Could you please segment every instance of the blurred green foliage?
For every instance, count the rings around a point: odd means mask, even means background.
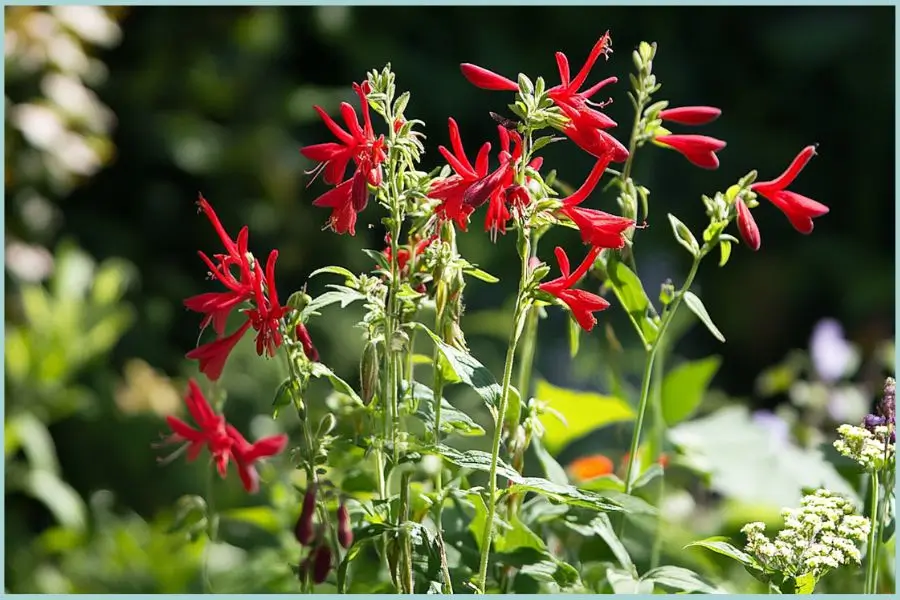
[[[327,132],[311,108],[317,103],[332,114],[367,70],[392,62],[400,87],[413,92],[408,115],[428,123],[427,169],[441,163],[435,146],[447,143],[446,118],[456,118],[468,149],[497,135],[488,111],[504,112],[502,95],[472,89],[459,74],[458,62],[473,62],[505,74],[553,75],[556,49],[578,64],[601,33],[610,28],[616,53],[596,71],[619,76],[609,114],[622,125],[631,122],[625,92],[631,50],[641,40],[657,41],[661,94],[675,105],[710,104],[725,113],[707,132],[728,141],[719,172],[700,172],[674,153],[647,149],[637,159],[635,176],[652,191],[650,228],[639,232],[641,277],[651,299],[666,278],[682,278],[688,266],[662,215],[674,211],[692,229],[704,220],[699,194],[714,193],[754,167],[764,179],[777,175],[804,144],[819,142],[819,155],[799,179],[795,189],[832,207],[809,238],[798,235],[773,206],[756,211],[764,245],[757,254],[738,246],[725,270],[704,264],[697,281],[703,302],[729,342],[721,346],[702,328],[687,323],[662,392],[672,424],[699,412],[702,419],[682,423],[671,440],[693,459],[674,471],[663,554],[745,589],[754,582],[731,564],[680,548],[703,535],[733,535],[747,519],[777,520],[770,503],[743,493],[769,486],[778,500],[799,490],[802,456],[778,486],[753,484],[768,468],[762,453],[750,467],[716,433],[724,419],[758,445],[765,434],[738,410],[714,412],[739,398],[770,407],[786,401],[797,374],[771,394],[753,392],[756,375],[795,348],[805,348],[812,325],[825,315],[840,319],[868,365],[894,362],[880,343],[894,337],[893,16],[891,7],[724,8],[490,7],[396,8],[331,6],[314,8],[6,7],[6,338],[5,345],[6,587],[15,592],[178,592],[207,590],[228,591],[296,591],[283,545],[259,542],[261,523],[289,524],[296,499],[287,480],[249,500],[234,482],[216,483],[216,502],[238,522],[253,521],[252,535],[222,524],[223,543],[211,544],[173,532],[175,501],[185,493],[205,493],[207,464],[160,466],[151,444],[165,427],[161,416],[179,411],[185,378],[197,372],[182,356],[196,343],[198,318],[182,308],[182,298],[209,289],[196,250],[215,250],[217,239],[192,202],[201,191],[231,230],[248,223],[254,253],[279,248],[278,279],[285,298],[317,267],[338,263],[358,272],[371,268],[360,248],[380,248],[384,234],[370,210],[353,238],[321,231],[328,214],[311,206],[322,182],[309,186],[298,147],[324,140]],[[634,337],[624,312],[613,304],[598,335],[582,336],[579,356],[571,361],[561,312],[542,324],[536,367],[549,403],[579,419],[579,408],[635,395]],[[466,331],[474,354],[495,373],[501,368],[515,265],[512,240],[490,243],[477,216],[460,241],[462,254],[502,280],[493,286],[469,285]],[[237,349],[221,385],[229,394],[229,420],[258,433],[282,375],[280,363],[259,361],[246,339]],[[354,384],[361,347],[352,327],[360,312],[349,308],[312,323],[311,333],[328,366]],[[577,448],[624,452],[628,418],[579,440],[574,434],[608,424],[598,408],[585,423],[559,428],[544,417],[562,464]],[[564,144],[547,151],[547,164],[569,182],[579,182],[591,165],[586,157]],[[871,391],[888,366],[869,366],[856,376]],[[716,513],[701,510],[712,497],[696,480],[699,471],[725,507]],[[545,259],[555,243],[574,248],[579,240],[551,235],[541,248]],[[455,405],[484,422],[483,409],[468,396]],[[805,453],[822,440],[795,431]],[[246,557],[228,539],[263,548]],[[648,549],[629,545],[634,560],[646,560]],[[612,364],[621,343],[623,365]],[[569,388],[592,389],[580,398]],[[611,196],[594,204],[612,208]]]

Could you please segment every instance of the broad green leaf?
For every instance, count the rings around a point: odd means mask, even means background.
[[[495,414],[502,389],[488,369],[472,356],[445,343],[427,327],[420,323],[414,323],[413,326],[423,331],[430,337],[458,380],[470,386],[482,399],[491,411]]]
[[[534,477],[525,477],[519,476],[512,480],[513,484],[506,489],[508,493],[520,493],[533,492],[547,497],[551,500],[573,506],[581,507],[604,512],[625,510],[620,500],[613,500],[609,497],[612,493],[600,493],[582,490],[570,485],[557,484],[545,479]],[[637,508],[640,504],[644,506],[643,510],[651,513],[655,510],[637,497],[629,497],[635,501],[631,508]],[[616,494],[620,498],[625,494]]]
[[[717,536],[701,540],[699,540],[686,545],[685,548],[697,546],[708,549],[722,555],[733,559],[746,566],[757,570],[761,570],[759,565],[756,559],[735,547],[731,544],[725,541],[722,537]]]
[[[686,568],[675,566],[663,566],[652,570],[645,574],[641,579],[644,581],[649,581],[660,586],[690,593],[700,593],[715,594],[728,593],[721,589],[703,580],[700,575]]]
[[[461,468],[470,469],[490,473],[491,455],[486,452],[478,450],[470,450],[463,452],[444,445],[424,447],[422,452],[433,452],[438,454],[451,463]],[[497,474],[512,481],[517,481],[522,480],[522,476],[513,468],[498,457],[497,470]]]
[[[635,417],[634,411],[628,403],[621,399],[592,392],[583,392],[557,387],[544,380],[539,379],[536,383],[535,397],[546,403],[549,408],[558,413],[566,420],[565,424],[550,411],[539,417],[545,431],[542,441],[549,452],[556,454],[571,442],[601,427],[615,422],[632,421]]]
[[[535,453],[547,477],[547,479],[554,483],[565,485],[569,483],[567,474],[564,469],[546,449],[543,444],[541,439],[535,437],[530,444]]]
[[[704,359],[683,363],[673,369],[666,374],[662,385],[662,410],[664,419],[668,425],[672,426],[692,416],[701,403],[705,393],[712,379],[718,370],[721,363],[720,357],[714,356]]]
[[[452,406],[446,399],[441,398],[441,430],[445,433],[454,433],[464,436],[477,436],[484,435],[485,430],[465,413]],[[429,432],[434,429],[435,419],[435,411],[433,390],[418,382],[413,382],[413,393],[418,402],[417,414]],[[408,382],[404,381],[401,385],[405,393]]]
[[[650,344],[654,342],[658,333],[658,326],[649,313],[652,306],[639,278],[625,264],[621,262],[616,254],[610,252],[606,267],[607,275],[617,297],[620,302],[640,331],[645,344]]]
[[[696,296],[692,291],[684,291],[684,301],[690,310],[694,313],[713,335],[719,341],[724,343],[725,339],[723,335],[713,322],[700,298]]]
[[[606,577],[612,589],[614,594],[650,594],[654,591],[652,582],[646,581],[642,581],[633,573],[625,569],[611,568],[607,570]]]
[[[700,419],[682,423],[669,430],[669,440],[678,447],[681,453],[680,464],[708,476],[710,489],[728,498],[749,504],[771,507],[794,506],[798,504],[805,488],[826,488],[843,495],[859,505],[858,494],[827,460],[820,449],[802,449],[789,440],[775,441],[770,431],[752,419],[748,409],[742,406],[728,406]]]
[[[308,317],[323,308],[332,304],[339,303],[342,309],[357,301],[366,300],[366,296],[358,291],[343,286],[333,285],[328,285],[334,290],[326,292],[315,298],[306,306],[302,312],[301,319],[305,321]]]
[[[806,574],[796,577],[793,582],[793,593],[800,595],[804,595],[813,594],[816,585],[818,580],[813,573],[806,573]]]
[[[313,363],[311,369],[311,374],[316,378],[327,377],[336,391],[341,392],[349,396],[356,402],[362,405],[362,401],[358,395],[348,383],[339,377],[329,368],[323,364],[319,363]]]
[[[635,568],[632,560],[626,548],[614,530],[608,515],[602,513],[594,517],[594,518],[589,524],[585,525],[569,522],[565,522],[568,527],[587,537],[594,535],[600,536],[610,549],[622,568],[629,571],[635,572]]]
[[[648,484],[656,478],[664,474],[664,469],[657,463],[653,463],[646,468],[634,481],[632,488],[636,490]]]
[[[222,519],[226,519],[251,524],[270,533],[277,534],[282,530],[281,520],[271,507],[267,506],[255,506],[249,507],[232,509],[220,512],[219,515]]]

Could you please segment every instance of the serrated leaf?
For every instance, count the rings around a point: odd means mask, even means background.
[[[664,566],[651,570],[640,579],[669,588],[690,593],[700,593],[715,594],[728,593],[720,588],[704,581],[700,575],[686,568],[675,566]]]
[[[725,339],[723,335],[713,322],[701,300],[692,291],[684,291],[684,301],[690,309],[700,320],[707,328],[720,342],[724,343]]]
[[[423,448],[422,452],[433,452],[441,456],[449,462],[461,468],[470,469],[490,473],[491,457],[489,453],[478,450],[470,450],[463,452],[445,445],[436,445]],[[512,481],[518,481],[523,478],[515,469],[498,457],[497,468],[497,474]]]
[[[545,431],[542,441],[549,452],[558,453],[569,443],[593,431],[611,423],[627,421],[632,421],[635,417],[634,411],[628,403],[618,398],[591,392],[583,392],[557,387],[542,379],[538,379],[535,388],[535,397],[546,403],[548,407],[563,417],[566,422],[562,422],[553,412],[547,412],[539,417]]]
[[[691,416],[700,405],[712,379],[718,370],[721,363],[720,357],[712,356],[701,360],[682,363],[667,373],[664,378],[661,392],[663,417],[668,425],[672,426],[685,420]]]
[[[482,399],[491,411],[495,413],[500,397],[502,389],[488,369],[468,353],[461,351],[445,343],[427,327],[420,323],[412,323],[413,326],[425,332],[432,340],[457,379],[472,388]]]
[[[622,504],[598,493],[581,490],[573,486],[557,484],[543,478],[519,476],[511,480],[514,481],[506,491],[517,494],[521,493],[532,492],[545,496],[552,500],[572,506],[576,506],[603,512],[616,511],[624,511]],[[652,507],[646,505],[652,513]]]

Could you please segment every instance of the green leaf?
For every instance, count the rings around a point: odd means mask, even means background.
[[[665,376],[662,386],[662,410],[664,419],[668,425],[672,426],[690,417],[700,405],[707,389],[712,379],[718,370],[721,363],[720,357],[714,356],[704,359],[683,363],[670,371]]]
[[[652,582],[640,581],[633,572],[623,569],[611,568],[607,570],[606,577],[608,582],[612,588],[614,594],[650,594],[654,591]]]
[[[615,532],[608,515],[606,514],[598,514],[588,525],[583,525],[570,522],[565,522],[568,527],[587,537],[594,535],[598,535],[606,543],[621,566],[628,571],[635,572],[635,567],[631,558],[626,548]]]
[[[657,463],[653,463],[634,480],[633,489],[636,490],[648,484],[656,478],[664,474],[664,469]]]
[[[794,586],[793,592],[796,594],[803,594],[801,595],[813,594],[816,585],[818,580],[813,573],[807,573],[794,578]]]
[[[318,275],[325,273],[340,275],[346,278],[347,281],[354,282],[358,280],[356,275],[344,267],[338,266],[326,266],[313,271],[309,276],[310,279]]]
[[[727,263],[730,257],[732,248],[732,242],[725,240],[720,240],[719,244],[721,256],[720,258],[719,265],[720,267],[724,267]]]
[[[730,558],[750,568],[757,570],[762,570],[756,559],[723,540],[726,539],[718,536],[699,540],[686,545],[685,548],[696,546],[705,548],[722,555]]]
[[[547,479],[554,483],[565,485],[569,483],[567,475],[564,469],[546,449],[543,444],[541,438],[532,438],[531,445],[547,477]]]
[[[357,291],[347,287],[335,285],[328,285],[334,290],[326,292],[315,298],[305,307],[301,314],[301,319],[305,322],[306,318],[320,309],[335,303],[340,303],[342,309],[347,307],[353,302],[367,299],[365,295]]]
[[[555,136],[542,136],[534,140],[531,151],[534,153],[552,143],[562,140],[566,138]]]
[[[449,462],[461,468],[470,469],[490,473],[491,455],[486,452],[478,450],[470,450],[462,452],[448,446],[442,445],[423,447],[422,452],[433,452],[440,455]],[[523,478],[516,470],[502,460],[498,458],[497,469],[497,474],[512,481],[518,481]]]
[[[335,391],[342,392],[361,405],[363,404],[361,399],[351,386],[345,381],[338,376],[328,367],[320,363],[313,363],[311,369],[311,374],[316,378],[326,377],[331,383]]]
[[[464,273],[474,278],[487,283],[495,283],[499,282],[499,278],[496,277],[474,266],[470,266],[470,267],[462,269]]]
[[[363,249],[363,252],[372,259],[375,264],[383,269],[385,273],[390,274],[390,263],[384,252],[370,249]]]
[[[614,501],[608,496],[612,493],[602,494],[579,489],[573,486],[557,484],[543,478],[517,476],[507,490],[508,493],[520,493],[533,492],[547,497],[551,500],[573,506],[581,507],[603,512],[624,510],[623,505],[618,501]],[[640,504],[644,505],[644,511],[655,512],[652,507],[636,497],[631,497],[637,502],[631,506],[636,507]]]
[[[692,291],[684,291],[684,301],[690,309],[701,321],[713,335],[717,339],[721,342],[725,343],[725,338],[713,322],[701,300]]]
[[[254,507],[236,508],[220,512],[219,516],[223,519],[248,523],[257,527],[269,533],[276,534],[280,533],[283,528],[279,517],[270,506],[255,506]]]
[[[655,340],[658,333],[658,326],[649,314],[651,307],[650,301],[639,279],[626,265],[621,262],[616,254],[610,253],[606,265],[607,275],[617,297],[634,323],[639,329],[645,344],[652,344]]]
[[[668,216],[674,234],[677,241],[684,247],[695,257],[699,255],[700,248],[696,239],[688,227],[670,212]]]
[[[591,392],[580,392],[554,386],[545,380],[540,379],[536,381],[535,397],[546,403],[548,407],[563,417],[565,423],[551,412],[547,412],[539,417],[545,431],[542,441],[549,452],[556,454],[571,442],[593,431],[611,423],[631,421],[636,417],[631,406],[623,400],[612,396],[606,396]]]
[[[726,593],[724,590],[705,581],[696,573],[686,568],[675,566],[663,566],[652,570],[647,573],[642,577],[642,581],[648,581],[665,587],[690,593],[702,593],[713,594]]]
[[[432,340],[457,379],[471,387],[482,399],[491,411],[495,414],[501,393],[501,387],[494,378],[490,371],[472,356],[445,343],[427,327],[420,323],[412,323],[413,326],[425,332]]]
[[[484,435],[484,429],[474,421],[465,413],[452,406],[446,399],[441,398],[441,430],[445,433],[454,433],[464,436],[477,436]],[[418,402],[417,414],[422,420],[423,424],[429,431],[433,431],[435,420],[434,399],[433,390],[418,382],[413,382],[413,395]],[[400,383],[405,394],[409,383],[404,381]]]

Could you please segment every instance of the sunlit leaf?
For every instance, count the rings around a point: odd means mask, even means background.
[[[671,370],[665,375],[662,386],[662,408],[664,419],[668,425],[672,426],[690,417],[700,405],[710,383],[721,363],[720,357],[714,356],[703,359],[683,363]]]

